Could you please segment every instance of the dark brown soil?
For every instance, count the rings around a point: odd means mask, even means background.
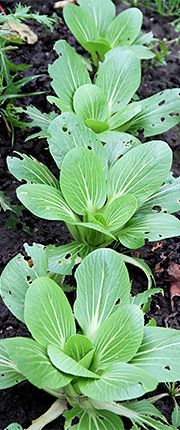
[[[45,74],[34,80],[26,86],[26,92],[39,91],[47,92],[37,97],[28,97],[17,101],[17,105],[25,106],[30,104],[34,105],[43,112],[49,112],[52,108],[46,99],[46,95],[52,94],[49,75],[47,73],[48,65],[54,61],[56,55],[52,48],[56,40],[64,39],[80,53],[84,52],[61,20],[54,26],[54,31],[45,33],[43,26],[33,21],[30,25],[38,35],[38,41],[34,46],[23,45],[19,46],[18,52],[11,51],[10,56],[16,64],[24,63],[33,65],[30,69],[19,76],[26,76],[40,74]],[[164,297],[159,294],[152,299],[151,309],[146,319],[155,318],[159,326],[167,326],[173,328],[180,329],[180,304],[179,299],[175,298],[175,310],[171,309],[170,294],[170,282],[167,271],[169,265],[173,263],[180,264],[179,257],[179,238],[164,240],[158,248],[156,243],[148,244],[141,249],[138,257],[142,258],[148,263],[155,275],[157,286],[164,289]],[[1,241],[0,260],[1,271],[11,258],[19,252],[23,252],[23,242],[61,245],[68,242],[70,235],[63,223],[46,221],[37,218],[24,209],[23,214],[23,220],[31,230],[31,236],[23,232],[21,224],[15,224],[12,232],[4,227],[8,217],[8,213],[1,213],[0,232]],[[4,429],[10,422],[18,422],[24,428],[30,426],[32,420],[44,413],[53,402],[54,398],[32,386],[26,381],[17,386],[1,392],[0,413],[0,430]],[[154,68],[150,62],[143,62],[143,73],[141,86],[139,92],[140,98],[145,98],[167,88],[180,87],[180,77],[179,73],[180,63],[178,49],[175,45],[171,45],[171,54],[166,57],[167,66],[163,65]],[[25,138],[33,132],[28,130],[23,132],[17,128],[15,135],[14,150],[36,157],[40,161],[46,164],[57,177],[58,173],[56,166],[49,153],[46,141],[36,139],[25,142]],[[18,182],[8,172],[6,164],[6,157],[13,153],[4,122],[1,120],[1,144],[0,169],[2,181],[1,188],[7,196],[11,198],[11,203],[18,204],[15,192]],[[151,31],[161,39],[165,38],[169,41],[177,36],[170,24],[171,19],[164,18],[159,15],[146,11],[144,17],[143,31]],[[28,331],[25,326],[12,316],[1,301],[0,306],[1,327],[0,332],[1,337],[26,336]],[[160,137],[168,142],[174,153],[173,171],[176,177],[180,172],[180,148],[179,143],[180,127],[176,127]],[[46,14],[52,17],[54,0],[39,0],[36,5],[34,1],[28,0],[24,3],[32,6],[32,11],[38,10],[40,14]],[[133,294],[142,291],[146,288],[146,280],[140,271],[130,268],[130,276],[133,280]],[[158,402],[157,405],[170,421],[172,402],[169,397]],[[58,419],[44,428],[58,430],[64,429],[63,418]],[[8,7],[13,9],[16,2],[12,0],[0,1],[6,12]],[[158,388],[159,392],[164,392],[166,388],[163,384]],[[75,297],[72,293],[68,296],[73,301]],[[62,13],[57,11],[58,16],[62,19]]]

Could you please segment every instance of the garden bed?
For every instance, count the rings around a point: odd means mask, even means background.
[[[34,46],[22,45],[15,51],[11,51],[11,59],[17,64],[25,63],[33,66],[25,72],[26,76],[39,74],[43,75],[34,80],[26,86],[26,92],[39,91],[46,91],[42,95],[35,97],[27,97],[18,101],[17,105],[25,107],[31,103],[43,112],[49,112],[52,108],[46,99],[47,94],[52,94],[50,78],[47,73],[48,65],[53,62],[56,56],[53,46],[56,40],[64,39],[82,55],[83,51],[61,19],[54,27],[54,31],[45,33],[43,26],[33,21],[29,24],[38,36],[38,41]],[[173,264],[179,264],[179,252],[180,246],[178,237],[158,243],[147,244],[135,254],[148,263],[155,277],[157,286],[164,289],[164,297],[159,294],[153,297],[151,308],[147,315],[147,319],[156,318],[157,325],[180,329],[180,303],[178,297],[174,299],[174,309],[172,309],[170,297],[170,287],[172,279],[169,273]],[[34,242],[46,245],[50,244],[61,245],[68,242],[70,235],[63,222],[48,221],[37,218],[24,208],[23,213],[23,220],[30,229],[32,235],[29,235],[22,230],[21,224],[15,224],[12,232],[4,227],[8,219],[8,212],[1,213],[0,233],[1,241],[0,262],[2,270],[11,258],[19,252],[24,252],[23,244],[27,241],[29,245]],[[24,429],[29,426],[31,421],[45,412],[52,402],[52,397],[34,387],[27,382],[22,382],[21,384],[1,392],[0,417],[1,429],[4,429],[9,423],[18,421]],[[23,132],[16,128],[14,148],[12,149],[5,124],[1,119],[1,143],[0,176],[2,180],[2,191],[11,199],[11,204],[19,204],[15,191],[18,183],[7,170],[6,157],[12,154],[13,150],[33,156],[48,166],[57,177],[58,170],[48,150],[47,142],[43,139],[35,139],[25,142],[26,137],[33,132],[28,129]],[[172,44],[170,48],[171,52],[166,58],[167,65],[153,66],[151,62],[143,62],[141,86],[139,90],[140,98],[146,98],[164,89],[180,87],[180,78],[179,74],[180,66],[178,47]],[[143,30],[147,32],[152,30],[156,37],[165,38],[169,41],[177,36],[170,24],[171,20],[148,11],[144,11],[144,17]],[[1,301],[0,308],[1,328],[0,332],[2,338],[28,335],[26,327],[16,319]],[[174,158],[172,170],[176,177],[180,171],[180,126],[178,126],[156,138],[166,140],[173,150]],[[147,281],[140,271],[134,268],[129,268],[131,278],[133,282],[133,294],[145,290]],[[42,14],[53,15],[53,0],[39,0],[36,8],[33,1],[27,1],[26,5],[32,5],[32,11],[38,10]],[[170,422],[172,407],[172,401],[167,398],[158,402],[157,405]],[[52,430],[63,429],[63,417],[44,427]],[[12,10],[17,2],[5,1],[0,3],[6,10],[7,4]],[[75,298],[75,292],[70,292],[68,296],[72,304]],[[157,392],[163,391],[165,387],[160,385]],[[62,13],[58,9],[57,13],[62,19]],[[67,280],[73,283],[73,277]],[[175,274],[176,281],[178,282],[177,275]]]

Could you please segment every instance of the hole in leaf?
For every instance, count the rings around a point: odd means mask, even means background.
[[[72,131],[68,131],[68,134],[71,135],[73,134]]]
[[[178,199],[177,202],[180,203],[180,199]]]
[[[105,417],[100,416],[99,417],[103,422],[104,418]]]
[[[171,370],[169,366],[166,366],[163,368],[170,371]]]
[[[92,150],[92,148],[89,144],[87,148],[90,150]]]
[[[172,117],[177,116],[178,118],[180,114],[176,112],[173,112],[169,113],[169,116]]]
[[[120,303],[120,298],[116,301],[115,305],[121,304]]]
[[[145,232],[145,234],[149,234],[151,232],[147,231],[149,232]]]
[[[164,92],[162,90],[159,94],[160,97]]]
[[[9,291],[9,295],[13,294],[11,293],[13,292]]]
[[[149,188],[148,187],[145,191],[147,194],[149,192]]]
[[[160,206],[156,205],[152,207],[152,210],[154,210],[158,212],[161,212],[162,208]]]
[[[26,279],[28,283],[32,283],[32,280],[30,276],[26,276]]]
[[[155,124],[152,124],[152,127],[155,127]]]
[[[164,213],[167,213],[167,211],[164,211]]]
[[[119,99],[117,103],[118,103],[119,105],[120,101]]]
[[[66,131],[68,130],[66,125],[65,124],[62,128],[63,133],[64,132],[68,132]]]
[[[165,103],[165,100],[163,100],[159,102],[158,105],[161,106]]]
[[[165,117],[161,117],[161,122],[164,122],[165,121]]]
[[[71,254],[69,253],[65,255],[65,259],[69,259],[71,256]]]
[[[34,264],[32,259],[29,259],[28,262],[28,266],[30,267],[34,266],[32,265]]]
[[[130,38],[128,36],[127,40],[130,41]]]
[[[162,238],[162,236],[163,235],[159,234],[159,238]]]
[[[16,383],[19,383],[19,380],[16,380]]]
[[[3,377],[7,376],[6,375],[2,373],[1,376]]]

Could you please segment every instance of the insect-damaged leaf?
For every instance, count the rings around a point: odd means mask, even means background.
[[[7,265],[3,271],[1,275],[1,292],[2,298],[4,302],[11,312],[19,319],[24,322],[24,306],[25,296],[31,282],[37,278],[41,276],[47,276],[48,264],[46,252],[43,246],[39,244],[34,243],[32,247],[27,244],[24,245],[26,252],[29,257],[29,260],[26,260],[22,254],[19,254],[11,260]]]

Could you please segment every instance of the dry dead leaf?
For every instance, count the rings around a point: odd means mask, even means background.
[[[163,243],[159,242],[157,242],[156,246],[151,249],[152,253],[153,252],[157,249],[162,247],[163,245]]]
[[[11,35],[4,35],[3,37],[7,39],[12,38],[12,36],[15,40],[16,38],[20,39],[28,44],[34,44],[37,42],[38,38],[36,34],[32,31],[28,25],[24,24],[14,23],[15,22],[11,23],[11,26],[7,23],[2,26],[3,29],[5,30],[10,29],[11,31]]]
[[[169,276],[170,283],[171,282],[170,289],[171,305],[173,311],[174,309],[174,300],[173,300],[175,296],[179,296],[180,298],[180,265],[175,263],[173,263],[168,267],[167,271]]]
[[[63,8],[66,4],[71,3],[76,3],[76,0],[62,0],[64,1],[59,1],[54,4],[54,9]]]

